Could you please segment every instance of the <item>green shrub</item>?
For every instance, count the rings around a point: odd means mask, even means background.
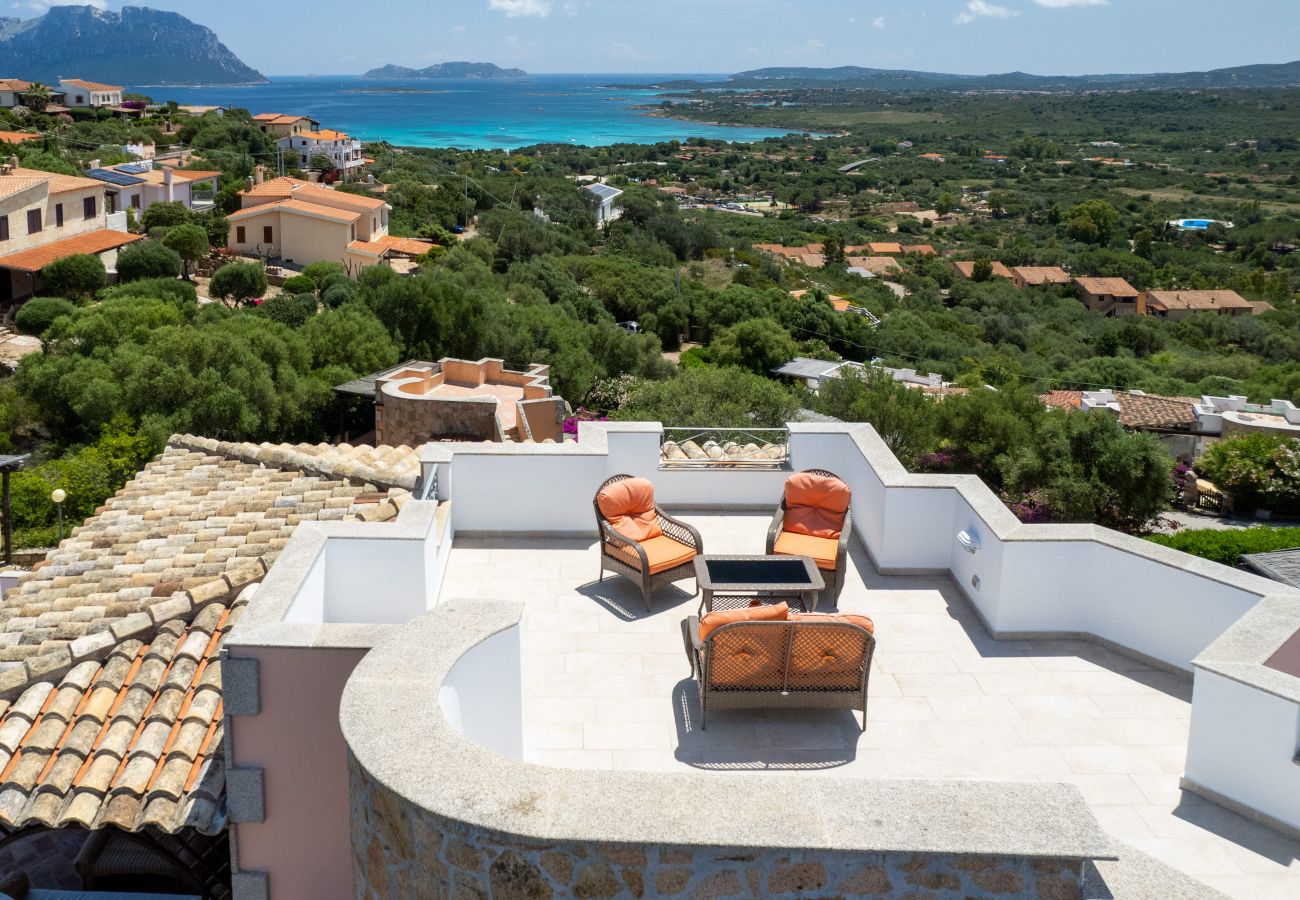
[[[234,262],[221,267],[213,275],[209,287],[212,296],[222,300],[232,306],[244,301],[261,296],[267,289],[265,270],[261,264],[250,262]]]
[[[322,294],[322,300],[328,308],[334,309],[339,307],[356,296],[359,290],[355,282],[344,280],[325,289]]]
[[[312,279],[315,283],[318,290],[322,290],[327,286],[324,282],[327,276],[334,275],[343,276],[344,272],[343,267],[340,263],[328,261],[317,261],[303,267],[301,275]]]
[[[100,301],[105,301],[122,297],[139,297],[170,300],[183,309],[194,309],[197,305],[197,291],[194,284],[170,278],[147,278],[107,288],[99,294]]]
[[[28,301],[21,306],[15,317],[15,323],[20,333],[40,337],[59,316],[72,316],[76,311],[76,306],[68,300],[52,297],[38,297]]]
[[[178,201],[170,202],[156,202],[150,205],[144,212],[141,219],[141,225],[146,232],[151,232],[156,228],[169,228],[188,223],[192,220],[192,215],[182,202]]]
[[[308,319],[310,314],[297,296],[282,294],[264,302],[260,308],[260,312],[273,320],[294,328],[301,327]],[[315,299],[313,294],[311,298],[314,307]]]
[[[74,254],[51,262],[41,270],[41,276],[48,291],[59,296],[74,299],[92,294],[106,285],[106,270],[99,257],[91,254]]]
[[[176,278],[180,276],[182,268],[182,261],[180,255],[157,241],[147,240],[134,243],[120,252],[117,261],[117,270],[120,283],[150,278]]]
[[[282,286],[283,294],[296,295],[310,293],[314,294],[317,289],[316,281],[307,275],[297,275],[286,279]]]
[[[1281,528],[1258,526],[1239,530],[1221,530],[1203,529],[1183,531],[1170,535],[1151,535],[1148,540],[1203,558],[1235,567],[1241,555],[1300,547],[1300,527]]]

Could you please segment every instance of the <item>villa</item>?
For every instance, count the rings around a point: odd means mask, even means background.
[[[1064,269],[1054,266],[1033,267],[1029,266],[1010,267],[1013,283],[1017,288],[1034,287],[1048,285],[1067,285],[1071,283],[1071,276]]]
[[[153,158],[137,162],[101,167],[98,160],[92,160],[85,176],[104,183],[106,207],[110,213],[131,208],[138,217],[156,202],[180,202],[188,209],[201,212],[212,209],[221,174],[218,170],[187,170],[155,164]]]
[[[1121,277],[1081,277],[1074,279],[1074,283],[1079,292],[1081,301],[1090,309],[1111,316],[1131,316],[1138,315],[1138,300],[1140,292]]]
[[[366,164],[361,141],[341,132],[327,129],[296,131],[277,140],[277,146],[288,153],[289,164],[311,169],[326,168],[334,170],[343,180],[347,180],[347,176],[360,170]],[[329,167],[318,166],[318,161],[323,158],[329,160]]]
[[[258,165],[248,188],[240,193],[241,209],[227,216],[230,227],[227,246],[241,253],[279,259],[288,264],[300,266],[319,261],[337,261],[355,270],[389,262],[391,256],[418,256],[431,250],[434,244],[388,235],[388,215],[392,208],[380,198],[339,191],[324,185],[288,177],[266,180],[264,167]]]
[[[71,108],[113,108],[122,107],[124,86],[98,83],[77,79],[64,78],[59,80],[58,89],[64,96],[64,103]]]
[[[321,126],[319,122],[305,116],[276,113],[263,113],[253,116],[253,120],[263,132],[274,136],[279,139],[290,138],[298,134],[315,130]]]
[[[568,443],[430,443],[418,448],[245,445],[181,436],[0,603],[0,868],[52,862],[23,848],[69,846],[91,868],[130,858],[203,898],[490,896],[680,897],[799,896],[1288,897],[1300,891],[1300,768],[1294,763],[1300,707],[1300,591],[1092,525],[1022,525],[976,477],[907,474],[869,425],[792,424],[765,439],[774,452],[743,466],[729,457],[667,461],[663,425],[590,422]],[[865,708],[700,708],[700,671],[687,655],[701,600],[688,574],[648,592],[603,571],[592,498],[618,472],[648,478],[653,504],[697,536],[700,555],[757,554],[795,472],[832,471],[845,486],[840,583],[813,606],[875,623]]]
[[[126,233],[125,213],[112,214],[106,207],[105,185],[99,180],[21,168],[12,156],[0,169],[0,304],[24,300],[38,292],[42,286],[40,271],[52,261],[74,254],[98,255],[110,271],[115,264],[117,249],[144,236]]]
[[[1234,291],[1224,289],[1220,290],[1148,290],[1138,298],[1138,310],[1140,315],[1149,315],[1174,321],[1184,319],[1196,314],[1207,312],[1227,316],[1246,316],[1262,312]]]

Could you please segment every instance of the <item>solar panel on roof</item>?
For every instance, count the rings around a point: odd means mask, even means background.
[[[609,199],[620,195],[622,191],[603,184],[592,184],[586,186],[586,189],[602,199]]]
[[[141,174],[150,171],[149,167],[142,164],[124,164],[117,167],[116,171],[132,174]]]
[[[95,169],[87,172],[88,177],[118,186],[126,187],[143,183],[143,179],[131,176],[117,171],[106,169]]]

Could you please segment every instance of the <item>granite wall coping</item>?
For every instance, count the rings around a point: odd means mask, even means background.
[[[1084,860],[1116,858],[1114,845],[1100,829],[1077,787],[1062,784],[855,779],[748,773],[669,773],[569,770],[533,764],[498,754],[465,737],[447,721],[438,703],[440,686],[461,657],[487,638],[518,625],[524,608],[520,603],[456,599],[392,632],[360,662],[348,682],[341,701],[340,723],[347,746],[362,769],[383,786],[434,815],[493,833],[534,841],[592,841],[618,844],[801,849],[867,853],[918,852]]]

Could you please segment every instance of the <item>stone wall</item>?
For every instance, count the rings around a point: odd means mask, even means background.
[[[494,398],[460,398],[452,400],[438,400],[422,397],[406,398],[386,395],[381,405],[377,407],[376,442],[396,446],[420,446],[429,440],[453,436],[469,440],[501,441],[503,437],[497,415],[497,404]]]
[[[812,850],[712,848],[662,845],[618,845],[583,842],[541,842],[495,833],[433,815],[376,783],[349,753],[354,890],[357,900],[386,900],[390,898],[545,900],[555,897],[596,898],[690,898],[696,900],[749,897],[848,898],[869,897],[1038,897],[1050,900],[1077,900],[1082,897],[1082,864],[1077,861],[989,856],[959,856],[919,853],[850,853]]]

